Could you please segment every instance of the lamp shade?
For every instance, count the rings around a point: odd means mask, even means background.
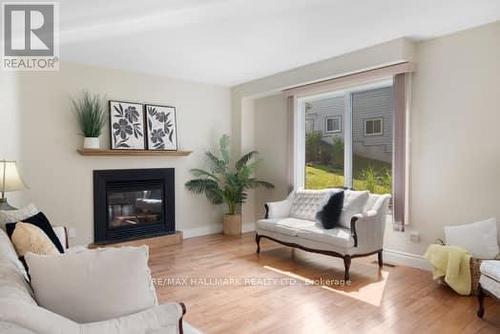
[[[0,192],[8,192],[26,189],[26,187],[19,174],[15,161],[0,161]]]

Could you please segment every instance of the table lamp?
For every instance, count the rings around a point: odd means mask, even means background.
[[[5,195],[6,192],[10,192],[15,191],[26,189],[26,187],[19,174],[17,169],[16,162],[12,161],[0,160],[0,191],[1,195],[0,200],[0,210],[13,210],[17,209],[8,204]]]

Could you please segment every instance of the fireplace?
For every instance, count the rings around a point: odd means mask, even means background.
[[[160,169],[95,170],[93,174],[94,182],[94,243],[108,243],[175,233],[175,195],[174,168],[162,168]]]

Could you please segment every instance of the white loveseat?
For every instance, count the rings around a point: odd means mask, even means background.
[[[168,303],[154,306],[140,312],[104,321],[82,324],[77,323],[69,319],[38,306],[34,298],[25,269],[19,259],[6,233],[0,228],[0,333],[13,333],[26,334],[30,333],[49,334],[81,334],[85,333],[92,334],[155,334],[166,333],[170,334],[185,333],[200,333],[181,319],[186,311],[184,305],[180,303]],[[59,227],[54,229],[63,245],[67,245],[65,229]]]
[[[351,258],[366,256],[378,253],[379,267],[383,266],[382,254],[383,250],[383,238],[390,195],[381,195],[369,194],[360,212],[352,214],[346,212],[350,217],[346,217],[350,222],[349,228],[339,227],[331,229],[324,229],[321,224],[315,221],[316,213],[334,192],[339,191],[338,189],[329,189],[325,190],[307,190],[293,191],[284,201],[266,203],[266,218],[256,221],[256,233],[257,253],[260,253],[260,238],[266,238],[284,245],[312,252],[343,258],[345,269],[345,280],[349,280],[349,271]],[[346,190],[344,194],[349,195],[350,190]]]

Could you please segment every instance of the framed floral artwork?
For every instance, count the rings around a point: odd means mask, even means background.
[[[147,139],[147,146],[149,150],[178,150],[177,139],[176,114],[176,108],[171,106],[166,106],[146,104]]]
[[[131,149],[145,149],[144,112],[143,104],[118,101],[109,101],[110,115],[110,127],[111,149],[118,149],[122,150]]]

